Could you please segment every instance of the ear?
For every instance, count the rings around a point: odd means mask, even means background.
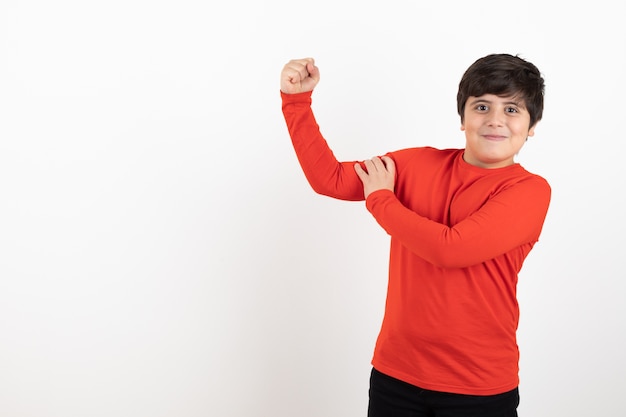
[[[528,132],[528,136],[530,137],[534,136],[534,132],[536,125],[536,124],[531,127],[530,128]]]
[[[465,126],[463,121],[461,124],[460,130],[462,131],[465,131]]]

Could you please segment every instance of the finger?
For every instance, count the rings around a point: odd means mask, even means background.
[[[362,182],[366,179],[367,179],[368,174],[364,170],[358,162],[354,164],[354,168],[357,175],[361,180]]]
[[[311,69],[315,69],[317,68],[314,64],[314,58],[304,58],[302,59],[291,60],[288,65],[295,69],[303,75],[308,76]]]
[[[307,63],[306,68],[309,76],[316,81],[319,81],[320,77],[320,73],[318,67],[314,65],[314,60],[312,59]]]
[[[376,171],[377,171],[377,169],[373,160],[365,160],[364,159],[363,164],[367,173],[370,174]]]
[[[291,63],[288,63],[288,64],[284,66],[282,73],[282,78],[292,83],[296,83],[300,81],[300,72],[297,67],[296,69]]]
[[[377,171],[385,171],[386,169],[384,162],[378,157],[373,157],[371,160],[372,164]]]
[[[291,60],[284,66],[283,71],[287,74],[293,75],[294,74],[304,75],[308,75],[307,68],[306,70],[307,65],[307,61],[301,60]]]
[[[307,78],[308,76],[308,71],[307,71],[305,66],[299,65],[294,65],[287,69],[287,74],[289,78],[289,80],[293,83],[298,83]]]
[[[385,166],[386,170],[392,173],[395,173],[395,164],[394,160],[390,157],[385,155],[381,158]]]

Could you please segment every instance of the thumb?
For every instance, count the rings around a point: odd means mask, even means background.
[[[313,60],[312,60],[307,63],[307,70],[309,74],[310,77],[316,82],[320,81],[320,73],[319,68],[315,65]]]

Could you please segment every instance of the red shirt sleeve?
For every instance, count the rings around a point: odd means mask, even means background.
[[[364,199],[363,186],[354,169],[354,162],[338,162],[321,133],[311,108],[311,92],[296,94],[286,94],[281,92],[283,113],[287,126],[298,160],[309,183],[316,193],[344,200],[358,201]]]
[[[480,209],[451,227],[425,218],[405,207],[390,190],[379,190],[369,195],[366,204],[368,209],[390,236],[397,239],[413,253],[435,265],[446,268],[457,268],[471,266],[488,260],[526,244],[533,245],[538,239],[547,213],[551,192],[549,185],[543,178],[531,176],[524,180],[492,196]]]

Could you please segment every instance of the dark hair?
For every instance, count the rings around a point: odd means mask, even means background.
[[[530,116],[530,127],[534,126],[543,116],[544,81],[537,67],[531,63],[519,57],[508,54],[491,54],[477,60],[466,70],[460,82],[457,97],[457,109],[462,122],[464,118],[464,110],[467,99],[471,96],[477,97],[486,94],[492,94],[500,96],[513,96],[523,99]]]

